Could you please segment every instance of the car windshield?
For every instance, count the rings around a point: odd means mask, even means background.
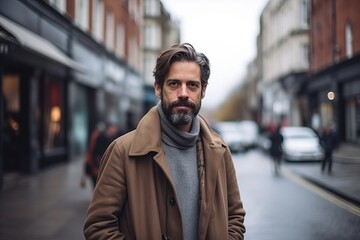
[[[284,129],[283,134],[284,137],[286,138],[301,139],[314,138],[316,137],[315,133],[311,132],[310,130],[304,129]]]
[[[285,133],[285,137],[292,138],[302,139],[307,138],[313,138],[315,137],[311,135],[301,134],[290,134],[286,135]]]

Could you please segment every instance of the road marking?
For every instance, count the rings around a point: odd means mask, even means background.
[[[300,185],[330,201],[342,208],[358,216],[360,216],[360,208],[350,202],[343,199],[325,190],[298,176],[294,174],[290,171],[284,168],[281,170],[281,174],[294,182],[299,184]]]

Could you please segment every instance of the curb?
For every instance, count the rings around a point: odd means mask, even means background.
[[[346,156],[342,155],[333,154],[333,161],[338,163],[351,164],[360,164],[360,159],[355,157]]]
[[[330,187],[325,184],[322,183],[322,182],[310,177],[300,174],[297,173],[299,176],[308,181],[334,194],[351,203],[358,207],[360,207],[360,199],[358,199],[354,197],[342,192],[337,190],[337,189]]]

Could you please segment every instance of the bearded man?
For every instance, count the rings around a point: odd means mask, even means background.
[[[159,56],[153,73],[155,80],[155,94],[161,101],[142,118],[135,130],[118,138],[109,146],[102,159],[97,183],[88,210],[84,228],[85,239],[184,239],[188,240],[207,239],[243,239],[245,231],[244,222],[245,211],[241,200],[235,171],[230,151],[221,137],[211,130],[205,120],[198,114],[201,107],[201,102],[205,95],[210,73],[209,59],[202,53],[197,52],[191,44],[185,43],[173,46]]]

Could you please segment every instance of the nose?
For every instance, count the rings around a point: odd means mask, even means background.
[[[178,97],[181,98],[187,98],[189,97],[187,85],[184,83],[184,85],[183,83],[179,89]]]

